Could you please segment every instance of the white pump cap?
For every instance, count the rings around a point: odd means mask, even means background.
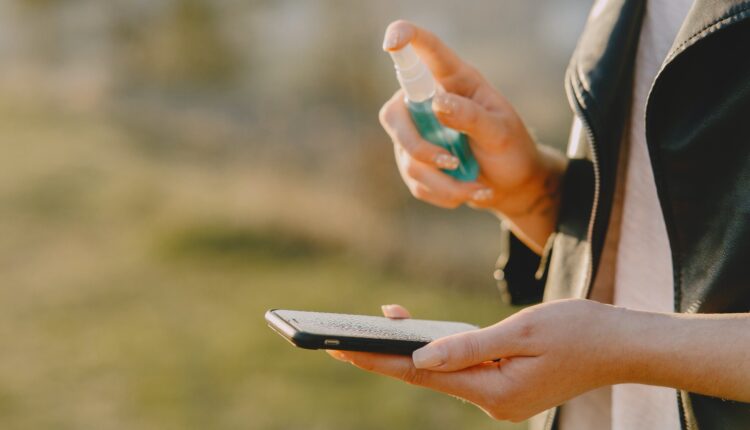
[[[389,51],[397,72],[397,78],[409,101],[422,102],[432,97],[435,92],[435,84],[434,79],[431,73],[424,63],[418,57],[410,44],[397,51]]]

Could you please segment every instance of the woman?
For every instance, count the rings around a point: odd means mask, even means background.
[[[547,410],[540,426],[576,429],[750,429],[750,186],[750,54],[750,1],[611,0],[596,2],[566,75],[566,89],[576,116],[567,155],[534,143],[521,119],[505,99],[474,69],[466,64],[429,32],[403,20],[388,26],[383,49],[396,50],[411,42],[447,92],[434,97],[433,107],[442,123],[466,133],[483,173],[476,183],[460,183],[439,171],[457,164],[446,152],[419,138],[398,91],[382,108],[380,120],[393,141],[399,170],[414,197],[449,209],[464,204],[495,213],[519,240],[544,259],[546,271],[545,303],[528,308],[488,328],[440,339],[415,352],[413,358],[337,351],[330,354],[361,368],[464,398],[498,419],[520,421]],[[387,317],[409,318],[407,310],[393,304],[383,308]],[[515,300],[527,300],[534,290],[510,290]],[[510,262],[504,272],[515,273]]]

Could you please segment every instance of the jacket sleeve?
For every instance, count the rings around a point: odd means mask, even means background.
[[[518,306],[539,303],[542,299],[546,276],[536,277],[541,261],[541,257],[535,253],[519,240],[503,222],[501,226],[501,250],[496,265],[494,276],[503,301],[509,304]]]
[[[494,276],[504,301],[512,305],[526,305],[541,302],[544,295],[548,264],[553,251],[554,235],[549,238],[541,257],[525,246],[504,223],[501,227],[501,251],[497,261]],[[594,178],[593,164],[588,159],[570,159],[561,184],[561,205],[556,232],[583,238],[586,234],[588,217],[592,202]]]

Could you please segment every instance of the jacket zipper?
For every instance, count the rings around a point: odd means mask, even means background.
[[[580,88],[580,84],[573,76],[569,76],[567,80],[575,111],[576,114],[580,120],[583,128],[586,132],[588,143],[591,150],[591,156],[594,173],[594,193],[589,221],[587,228],[587,239],[590,245],[589,260],[589,264],[587,274],[585,279],[583,295],[586,299],[589,297],[591,281],[593,274],[593,250],[592,241],[595,222],[599,204],[601,184],[601,176],[598,155],[593,131],[582,107],[577,94],[573,85],[578,85]],[[546,430],[551,430],[554,424],[557,408],[553,408],[547,415],[543,428]]]
[[[589,298],[593,274],[594,257],[593,256],[593,237],[601,190],[601,175],[598,154],[593,131],[583,109],[575,88],[570,88],[575,102],[574,105],[576,113],[580,120],[583,128],[586,133],[589,146],[591,150],[591,156],[594,173],[594,193],[589,221],[587,228],[587,239],[590,247],[588,268],[584,283],[583,298]],[[569,85],[581,87],[580,83],[572,74],[569,78]]]
[[[596,146],[594,142],[594,137],[593,132],[586,122],[582,121],[583,125],[586,129],[590,144],[592,161],[594,172],[594,195],[589,223],[587,231],[587,238],[590,247],[589,258],[589,264],[584,284],[583,296],[588,299],[590,295],[593,273],[594,260],[593,251],[593,232],[598,211],[601,185],[599,161]]]

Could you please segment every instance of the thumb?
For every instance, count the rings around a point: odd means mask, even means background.
[[[503,118],[498,114],[488,110],[474,100],[453,93],[440,93],[433,96],[432,108],[441,123],[449,127],[463,132],[472,137],[476,144],[490,149],[497,146],[497,142],[506,132],[506,127]]]
[[[493,326],[440,338],[414,352],[412,357],[415,368],[449,372],[468,368],[486,362],[508,357],[519,355],[519,350],[516,346],[516,342],[510,332],[501,322]]]

